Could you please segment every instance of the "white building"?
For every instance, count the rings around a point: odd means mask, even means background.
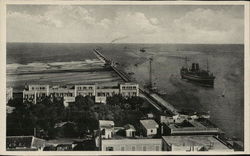
[[[9,100],[12,99],[13,99],[13,88],[6,88],[6,102],[7,104]]]
[[[97,86],[93,85],[89,84],[91,85],[75,85],[75,94],[76,96],[80,95],[84,96],[84,97],[88,95],[89,96],[94,96],[95,94],[95,89],[96,91],[95,87]]]
[[[139,86],[138,84],[130,83],[123,83],[125,84],[120,84],[120,94],[123,96],[128,97],[135,96],[139,96]]]
[[[125,125],[124,127],[126,135],[126,137],[135,137],[135,134],[136,130],[133,125],[129,124]]]
[[[37,99],[38,100],[49,95],[49,85],[29,85],[28,88],[28,90],[24,90],[23,93],[23,98],[24,102],[26,100],[33,103],[37,103]]]
[[[75,102],[75,97],[70,97],[67,96],[63,97],[63,103],[65,107],[68,107],[69,105],[69,103]]]
[[[161,151],[162,149],[162,139],[147,139],[143,138],[131,139],[126,138],[128,139],[114,139],[102,140],[102,144],[101,149],[103,151]]]
[[[163,136],[163,150],[166,151],[180,151],[184,152],[189,151],[189,152],[196,151],[216,151],[227,152],[231,152],[234,150],[230,149],[222,143],[215,137],[211,135],[192,135],[190,136]]]
[[[115,86],[98,86],[96,87],[95,102],[100,103],[106,103],[107,96],[108,97],[110,97],[116,95],[120,93],[119,88]]]
[[[35,104],[44,97],[51,95],[53,95],[56,97],[62,97],[60,98],[67,97],[75,97],[79,95],[86,96],[94,96],[95,98],[95,102],[98,103],[106,103],[107,97],[114,96],[112,95],[120,94],[125,97],[138,96],[139,94],[139,88],[138,84],[126,83],[122,84],[118,85],[120,86],[105,86],[89,84],[87,85],[76,85],[71,88],[58,86],[40,85],[29,85],[27,89],[23,91],[23,98],[24,102],[26,100],[35,103]],[[67,98],[69,99],[73,100],[73,98]]]
[[[159,127],[159,126],[156,122],[155,120],[149,119],[147,120],[140,120],[140,122],[142,129],[144,135],[147,136],[153,136],[157,134],[157,130]]]
[[[99,129],[101,138],[108,139],[112,138],[114,134],[114,123],[113,121],[105,120],[99,120]]]

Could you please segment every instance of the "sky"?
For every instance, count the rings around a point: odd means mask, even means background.
[[[236,5],[115,5],[27,5],[7,5],[7,42],[34,42],[57,43],[180,43],[229,44],[239,44],[244,43],[244,6]]]

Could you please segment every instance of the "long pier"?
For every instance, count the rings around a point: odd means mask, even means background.
[[[177,109],[176,109],[170,104],[163,99],[161,97],[154,93],[155,94],[150,93],[150,91],[139,86],[140,96],[144,98],[158,110],[160,111],[164,111],[166,110],[174,115],[179,114]],[[97,57],[98,58],[103,62],[109,65],[121,78],[124,82],[131,82],[131,81],[128,75],[125,73],[121,71],[117,68],[116,67],[113,61],[107,58],[96,49],[94,49],[94,53]]]

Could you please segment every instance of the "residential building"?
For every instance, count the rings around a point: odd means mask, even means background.
[[[24,102],[26,100],[33,103],[37,103],[37,101],[49,95],[49,85],[29,85],[28,88],[28,90],[24,90],[23,93],[23,98]]]
[[[144,120],[140,120],[140,122],[142,130],[144,136],[152,136],[156,135],[158,130],[159,126],[156,122],[155,120],[151,119],[148,119]]]
[[[96,87],[95,102],[100,103],[106,103],[106,98],[112,96],[116,95],[120,93],[119,88],[115,86],[98,86]]]
[[[81,95],[85,97],[85,96],[89,95],[87,96],[92,96],[96,95],[95,93],[96,89],[94,88],[97,87],[93,84],[88,84],[90,85],[75,85],[75,95],[78,96],[76,95]]]
[[[42,150],[45,145],[45,140],[37,138],[33,136],[7,136],[6,139],[6,147],[7,151],[27,151]]]
[[[135,137],[135,133],[136,131],[133,125],[129,124],[125,125],[124,127],[126,135],[126,137]]]
[[[105,120],[99,120],[99,129],[101,138],[105,138],[106,139],[112,138],[114,134],[114,123],[113,121]]]
[[[232,152],[233,150],[229,148],[221,142],[215,137],[211,135],[193,135],[189,136],[163,136],[163,150],[166,151],[184,151],[182,152],[189,151],[189,152],[196,151],[213,151]]]
[[[139,96],[139,86],[138,84],[130,83],[123,83],[125,84],[120,84],[120,94],[123,96],[128,97],[135,96]]]
[[[124,127],[114,127],[114,122],[112,121],[103,120],[99,120],[99,122],[100,128],[99,126],[100,136],[96,138],[96,146],[102,151],[161,151],[162,149],[162,139],[160,138],[155,139],[157,138],[152,139],[151,137],[136,136],[136,130],[134,126],[130,124],[126,124]]]
[[[94,96],[95,98],[95,102],[98,103],[106,103],[106,101],[107,97],[112,96],[118,94],[120,94],[125,97],[138,96],[139,94],[139,88],[138,84],[126,83],[123,84],[119,84],[118,86],[106,86],[90,84],[86,85],[75,85],[71,87],[65,86],[58,86],[40,85],[29,85],[23,92],[23,100],[31,102],[35,104],[40,100],[47,96],[52,95],[61,98],[68,97],[64,99],[64,103],[67,107],[68,103],[69,102],[74,102],[74,98],[70,97],[75,97],[79,95],[86,96]]]
[[[49,89],[49,93],[50,95],[54,95],[56,97],[62,97],[60,98],[67,97],[75,97],[75,89],[73,89],[65,87],[58,86],[54,86]]]
[[[173,123],[168,122],[162,123],[162,134],[165,135],[188,135],[201,134],[205,135],[214,134],[212,135],[220,134],[222,131],[218,128],[212,125],[209,125],[209,123],[203,123],[207,120],[200,121],[191,119],[192,120],[184,120],[181,122],[176,122],[178,123],[173,122]]]
[[[7,104],[9,100],[12,99],[13,99],[13,88],[6,88],[6,102]]]
[[[162,145],[162,139],[158,139],[140,138],[135,138],[131,139],[125,138],[123,139],[103,139],[102,141],[102,145],[101,147],[102,151],[161,151]]]
[[[69,103],[71,103],[75,102],[75,97],[70,97],[66,96],[64,97],[63,98],[63,103],[65,107],[68,107],[69,105]]]

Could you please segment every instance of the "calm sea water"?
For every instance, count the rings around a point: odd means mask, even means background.
[[[141,86],[148,82],[149,73],[149,66],[148,59],[153,57],[153,80],[158,89],[163,95],[163,97],[177,108],[182,110],[201,111],[209,111],[213,122],[228,134],[243,139],[244,135],[244,45],[223,45],[181,44],[76,44],[65,44],[31,43],[7,43],[7,64],[27,64],[37,62],[49,63],[52,62],[59,62],[82,61],[88,59],[92,59],[96,58],[92,51],[95,48],[100,48],[103,54],[119,63],[119,67],[127,72],[134,73],[132,76]],[[189,59],[189,63],[198,62],[202,68],[207,68],[207,60],[209,63],[209,69],[216,76],[214,88],[206,88],[196,85],[190,83],[180,79],[179,72],[180,68],[184,65],[184,60],[185,56]],[[147,52],[141,52],[140,48],[144,48]]]

